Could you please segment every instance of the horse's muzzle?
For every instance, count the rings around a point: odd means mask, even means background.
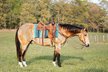
[[[85,46],[85,47],[89,47],[89,44],[88,44],[86,45]]]

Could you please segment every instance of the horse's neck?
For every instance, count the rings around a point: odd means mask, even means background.
[[[59,30],[60,34],[67,38],[71,36],[71,33],[65,29],[61,28],[59,28]]]

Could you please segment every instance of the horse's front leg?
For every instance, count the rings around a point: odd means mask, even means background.
[[[53,62],[54,66],[57,66],[57,64],[60,68],[61,66],[60,56],[61,48],[61,44],[59,44],[55,47],[54,51],[54,55]]]

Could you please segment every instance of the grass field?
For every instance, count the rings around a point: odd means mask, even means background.
[[[81,46],[79,41],[76,37],[68,40],[66,44],[62,47],[61,58],[62,66],[61,68],[57,67],[54,67],[52,63],[53,53],[53,48],[49,47],[44,47],[33,44],[31,45],[30,46],[27,52],[26,56],[28,67],[24,68],[20,68],[17,63],[16,52],[15,44],[14,40],[14,36],[15,32],[5,32],[1,31],[0,34],[0,72],[108,72],[108,43],[98,43],[92,42],[92,37],[91,40],[91,44],[89,48],[85,48],[81,49]]]

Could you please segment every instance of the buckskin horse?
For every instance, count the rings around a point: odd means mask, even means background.
[[[39,44],[44,46],[44,45],[52,45],[53,42],[54,49],[54,53],[53,62],[51,62],[55,65],[53,66],[57,66],[61,67],[60,55],[61,51],[61,46],[66,42],[68,38],[76,36],[78,36],[80,41],[82,42],[85,47],[89,47],[89,43],[90,45],[89,40],[88,33],[86,28],[78,26],[67,24],[54,24],[50,23],[48,26],[44,26],[44,28],[39,30],[43,30],[45,27],[47,31],[48,29],[48,37],[49,41],[48,39],[49,42],[46,44],[44,43],[46,42],[42,41],[42,39],[43,41],[42,36],[40,41],[42,42],[39,42],[39,38],[36,38],[32,35],[34,35],[34,28],[35,28],[33,23],[27,23],[25,24],[24,24],[17,29],[15,38],[16,46],[18,61],[18,65],[19,63],[20,67],[25,67],[27,66],[26,62],[25,57],[26,52],[30,44],[33,43]],[[56,32],[56,31],[58,31],[57,35]],[[41,27],[43,27],[42,25]]]

